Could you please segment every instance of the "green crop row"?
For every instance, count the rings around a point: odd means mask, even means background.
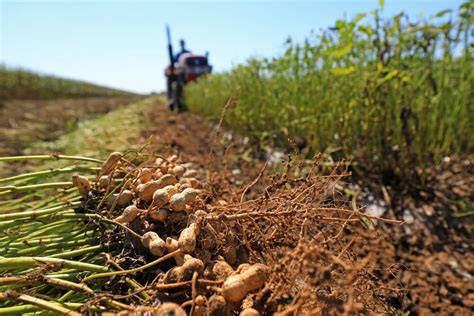
[[[126,96],[134,94],[125,91],[114,89],[80,81],[65,79],[48,75],[42,75],[28,70],[18,69],[11,69],[0,64],[0,100],[21,99],[44,99],[67,98],[90,97],[115,96]]]
[[[204,114],[213,119],[218,119],[228,98],[232,96],[236,99],[225,115],[225,124],[240,133],[248,136],[259,144],[270,144],[290,148],[289,138],[316,152],[333,152],[336,156],[355,159],[364,175],[413,176],[413,172],[438,164],[444,155],[473,153],[474,114],[474,45],[474,2],[468,1],[455,11],[445,10],[428,19],[412,21],[403,12],[389,19],[381,17],[380,10],[360,15],[351,20],[338,20],[335,26],[300,43],[288,39],[286,52],[281,56],[270,59],[251,59],[227,72],[211,75],[188,86],[185,92],[187,106],[193,111]]]

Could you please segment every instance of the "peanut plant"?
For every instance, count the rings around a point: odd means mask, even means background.
[[[382,18],[380,10],[358,15],[353,20],[338,20],[334,27],[307,38],[302,44],[287,39],[285,54],[272,59],[251,59],[228,72],[212,75],[186,88],[187,105],[192,110],[217,120],[227,99],[235,96],[235,104],[226,112],[225,123],[238,132],[247,135],[257,143],[289,147],[288,138],[297,138],[312,152],[331,152],[337,157],[351,158],[356,161],[362,175],[374,174],[386,178],[418,177],[426,168],[438,165],[443,155],[460,154],[473,154],[473,144],[470,140],[474,132],[473,123],[474,76],[473,51],[473,1],[467,1],[457,11],[445,10],[430,18],[412,22],[404,12],[389,19]]]

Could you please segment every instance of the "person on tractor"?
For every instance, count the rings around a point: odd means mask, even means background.
[[[190,51],[185,48],[185,43],[184,39],[181,39],[180,41],[180,45],[181,49],[180,52],[177,53],[175,57],[175,62],[178,62],[180,56],[185,53],[190,53]]]
[[[168,43],[168,56],[170,62],[165,70],[165,74],[167,82],[167,88],[168,106],[171,111],[181,111],[185,109],[184,105],[181,99],[184,91],[184,86],[188,83],[194,81],[198,78],[207,74],[211,73],[212,67],[208,62],[208,54],[203,55],[190,53],[186,48],[184,39],[179,40],[180,50],[177,54],[173,54],[173,50],[169,26],[166,26],[166,31]]]
[[[181,86],[184,85],[182,78],[182,76],[173,77],[171,76],[167,76],[167,90],[168,100],[172,101],[173,99],[174,101],[173,94],[173,89],[171,88],[172,82],[172,80],[175,80],[179,82],[178,87],[179,85],[178,90],[179,88],[178,94],[180,94]],[[174,56],[173,57],[174,59],[173,62],[178,64],[180,56],[186,53],[190,53],[190,51],[185,48],[185,43],[184,39],[180,39],[180,42],[179,40],[181,50]],[[170,104],[170,108],[173,108],[173,105]]]

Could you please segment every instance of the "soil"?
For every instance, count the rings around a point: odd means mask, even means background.
[[[346,222],[319,223],[312,228],[313,238],[326,249],[313,248],[304,249],[298,248],[281,258],[281,280],[295,271],[288,271],[293,266],[284,264],[304,255],[317,267],[317,271],[306,271],[308,276],[314,277],[318,291],[308,298],[315,301],[314,307],[324,306],[320,314],[341,314],[349,307],[343,301],[355,293],[354,301],[362,303],[364,308],[352,303],[349,310],[353,312],[361,311],[366,314],[378,314],[443,315],[472,315],[474,311],[474,258],[472,230],[472,215],[466,214],[474,201],[474,173],[472,160],[452,157],[440,169],[432,170],[425,185],[418,190],[408,191],[387,187],[381,194],[363,189],[357,200],[359,205],[367,205],[367,213],[371,205],[382,205],[376,215],[384,218],[404,221],[402,226],[378,221],[360,221],[346,227]],[[207,172],[206,179],[215,195],[223,201],[213,201],[213,205],[225,205],[226,201],[238,201],[245,194],[248,200],[267,194],[267,190],[274,184],[271,175],[275,166],[266,166],[262,152],[255,148],[242,137],[235,135],[197,115],[187,112],[177,114],[169,112],[164,104],[157,100],[145,114],[151,128],[135,139],[140,144],[152,141],[160,146],[159,154],[178,153],[184,161],[193,162]],[[65,102],[63,109],[64,114],[48,117],[62,111],[54,110],[59,101],[48,101],[53,112],[31,112],[44,118],[39,130],[48,137],[65,129],[67,119],[75,116],[73,109],[80,102],[90,105],[79,117],[96,109],[106,112],[123,101],[85,101]],[[29,130],[27,112],[12,104],[0,109],[0,127],[4,130]],[[324,264],[328,262],[328,254],[353,264],[356,276],[346,275],[338,269]],[[9,154],[21,154],[24,142],[6,133],[0,139],[0,143],[5,144]],[[344,177],[343,186],[349,188],[355,184],[364,187],[360,179]],[[350,208],[349,197],[340,193],[338,204]],[[301,283],[296,276],[294,280],[296,289]],[[291,297],[280,297],[281,301],[291,301]],[[291,201],[279,205],[287,208]],[[250,203],[256,210],[261,206]],[[355,266],[361,262],[365,263],[363,267]],[[284,228],[287,223],[283,221],[280,226]],[[26,109],[32,106],[23,103]],[[285,165],[284,154],[281,166]],[[249,231],[249,237],[256,233]],[[331,170],[321,170],[328,174]],[[334,206],[335,198],[330,203]]]
[[[429,184],[424,189],[417,192],[398,192],[392,189],[379,198],[386,202],[383,217],[403,220],[404,224],[398,225],[375,222],[372,229],[368,226],[363,234],[370,236],[376,243],[361,243],[355,242],[350,244],[351,252],[363,256],[370,250],[376,253],[372,264],[377,267],[371,273],[370,278],[380,281],[384,285],[366,292],[368,296],[381,297],[391,310],[401,314],[409,311],[411,315],[471,315],[474,311],[474,258],[472,230],[472,216],[454,216],[459,210],[459,204],[451,201],[459,201],[472,205],[474,192],[472,163],[468,160],[454,159],[440,170],[434,171]],[[253,150],[243,139],[226,132],[201,117],[188,112],[176,114],[170,113],[162,103],[158,102],[151,107],[146,115],[154,128],[141,135],[136,142],[144,142],[152,137],[159,143],[166,144],[169,152],[177,152],[187,161],[193,161],[205,169],[220,175],[214,185],[217,189],[221,180],[240,189],[254,180],[262,169],[264,162],[260,160],[249,159]],[[259,182],[249,191],[258,192],[264,184]]]

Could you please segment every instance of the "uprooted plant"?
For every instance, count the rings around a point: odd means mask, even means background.
[[[87,163],[101,163],[100,167],[77,165],[5,178],[0,181],[9,185],[0,188],[0,196],[8,196],[7,200],[0,202],[0,248],[0,312],[16,313],[45,310],[66,314],[111,310],[140,314],[173,312],[177,315],[224,315],[228,314],[253,315],[280,313],[286,315],[299,312],[348,313],[363,311],[384,311],[384,300],[393,293],[377,296],[367,294],[382,284],[373,271],[384,271],[370,260],[377,241],[376,235],[366,230],[362,221],[376,220],[392,223],[396,222],[370,216],[358,210],[349,210],[334,186],[345,175],[338,168],[324,175],[318,174],[318,162],[299,167],[298,177],[293,173],[290,161],[282,174],[266,175],[262,174],[245,188],[227,188],[226,199],[216,193],[225,189],[208,172],[174,155],[167,157],[143,150],[138,152],[112,153],[105,162],[83,157],[55,156],[34,156],[29,159],[64,159]],[[73,172],[71,182],[44,183],[44,176]],[[364,256],[350,252],[354,244],[367,249]],[[28,159],[23,157],[9,157],[2,160]],[[246,200],[249,190],[255,198]]]

